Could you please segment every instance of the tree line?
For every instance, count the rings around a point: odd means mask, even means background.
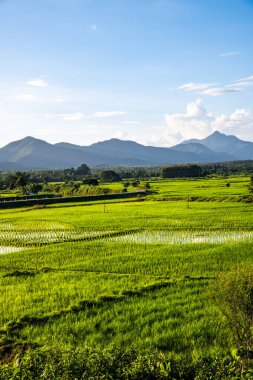
[[[66,188],[71,188],[77,192],[81,185],[98,186],[100,182],[119,182],[123,181],[125,192],[129,186],[138,187],[139,181],[147,181],[151,178],[194,178],[205,177],[215,175],[227,176],[232,175],[251,175],[253,172],[253,160],[247,161],[238,161],[221,163],[201,164],[170,165],[161,167],[133,167],[105,168],[107,169],[96,168],[91,170],[85,163],[76,168],[70,168],[58,170],[34,170],[27,172],[10,172],[0,173],[0,190],[13,190],[19,188],[25,193],[37,193],[41,191],[52,191],[52,183],[57,183],[56,188],[60,183],[64,183],[65,188],[61,192],[70,192]],[[249,189],[253,188],[252,182]]]

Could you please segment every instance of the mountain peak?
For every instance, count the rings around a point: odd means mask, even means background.
[[[215,131],[210,135],[207,137],[213,137],[211,136],[215,137],[226,136],[226,135],[222,133],[217,130]]]
[[[26,141],[31,141],[29,140],[33,141],[37,139],[31,136],[27,136],[25,137],[21,140]]]
[[[225,153],[231,156],[232,155],[236,159],[252,159],[253,149],[253,143],[248,141],[244,141],[233,135],[227,135],[222,133],[218,131],[212,132],[212,134],[201,140],[197,140],[197,139],[185,141],[182,143],[183,145],[191,143],[199,143],[210,149],[214,152],[219,153]]]
[[[219,145],[226,145],[230,143],[233,143],[241,141],[235,136],[233,135],[227,135],[222,133],[218,131],[213,132],[213,133],[202,140],[198,140],[202,143],[212,144],[216,144],[216,149],[218,146]],[[215,146],[212,147],[215,148]]]
[[[39,142],[40,143],[47,143],[44,140],[35,138],[36,137],[29,136],[24,137],[23,139],[19,140],[20,142],[31,143]]]
[[[111,139],[103,141],[98,142],[91,145],[91,147],[101,147],[99,146],[114,148],[114,147],[120,149],[123,147],[130,147],[128,146],[135,147],[140,147],[141,145],[134,141],[128,140],[123,140],[116,138],[111,138]]]

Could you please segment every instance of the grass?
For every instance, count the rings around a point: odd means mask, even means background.
[[[187,354],[191,351],[195,353],[214,351],[217,341],[210,313],[213,311],[206,308],[201,292],[207,281],[203,280],[192,282],[179,282],[167,287],[138,295],[129,296],[122,300],[109,301],[105,300],[96,306],[73,313],[64,313],[56,319],[48,320],[46,324],[30,323],[19,330],[23,337],[29,338],[38,343],[42,340],[44,344],[65,346],[65,348],[81,345],[85,342],[89,345],[104,348],[111,345],[119,348],[123,346],[127,347],[136,346],[141,350],[150,349],[158,349],[173,352],[178,355]]]
[[[218,177],[216,178],[194,179],[175,179],[154,181],[150,182],[151,186],[151,190],[157,192],[156,199],[162,199],[166,198],[173,199],[183,198],[187,199],[188,195],[191,198],[197,198],[205,200],[222,199],[235,199],[243,196],[247,196],[249,191],[249,177],[234,177],[226,178]]]
[[[246,195],[247,178],[230,178],[231,187],[222,190],[224,179],[206,179],[208,188],[203,188],[205,181],[170,181],[152,182],[151,186],[158,193],[144,201],[125,201],[101,203],[54,205],[41,209],[0,210],[0,229],[1,245],[23,248],[22,251],[0,254],[0,328],[5,339],[24,340],[47,347],[64,350],[79,349],[84,345],[101,351],[108,347],[129,349],[134,346],[139,353],[148,349],[161,351],[181,358],[223,354],[231,345],[231,336],[217,313],[216,307],[207,299],[206,291],[210,283],[216,280],[219,273],[230,271],[233,267],[253,265],[252,224],[253,203],[234,202],[234,196]],[[176,192],[176,187],[180,198],[189,193],[200,194],[208,192],[208,201],[186,203],[185,199],[172,201],[162,200]],[[225,192],[229,193],[228,201],[222,202]]]

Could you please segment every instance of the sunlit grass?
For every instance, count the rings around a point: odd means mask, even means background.
[[[10,337],[35,341],[41,344],[69,348],[85,344],[95,347],[105,347],[109,345],[120,347],[130,347],[134,344],[140,351],[146,348],[170,351],[175,355],[199,355],[207,353],[217,354],[229,346],[229,332],[224,332],[225,338],[221,339],[213,322],[216,318],[215,309],[206,298],[205,293],[209,283],[215,280],[219,273],[228,271],[233,267],[253,265],[253,227],[252,220],[253,204],[231,201],[236,198],[247,194],[248,178],[230,178],[189,181],[180,180],[151,182],[151,188],[159,192],[145,200],[51,205],[42,209],[8,209],[0,210],[0,328]],[[188,195],[205,198],[209,201],[188,201]],[[182,201],[166,201],[174,196]],[[231,187],[225,186],[228,180]],[[228,201],[220,202],[225,197]]]

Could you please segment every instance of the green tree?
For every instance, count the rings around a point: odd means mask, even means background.
[[[30,192],[36,194],[42,190],[43,189],[43,185],[39,183],[31,183],[27,186],[26,190]]]
[[[132,186],[134,187],[138,187],[140,185],[140,181],[139,180],[136,180],[132,181]]]
[[[100,175],[101,180],[105,182],[120,182],[122,180],[120,176],[115,171],[111,170],[104,170],[106,171],[102,171]]]
[[[22,191],[25,191],[25,189],[29,182],[29,174],[25,172],[16,172],[15,175],[16,179],[15,183],[16,187],[18,187],[22,189]]]
[[[89,167],[85,164],[83,164],[79,166],[75,171],[75,173],[79,176],[90,176],[91,172]]]
[[[99,184],[98,180],[95,178],[88,178],[90,179],[85,179],[83,180],[83,184],[89,185],[92,186],[98,186]]]

